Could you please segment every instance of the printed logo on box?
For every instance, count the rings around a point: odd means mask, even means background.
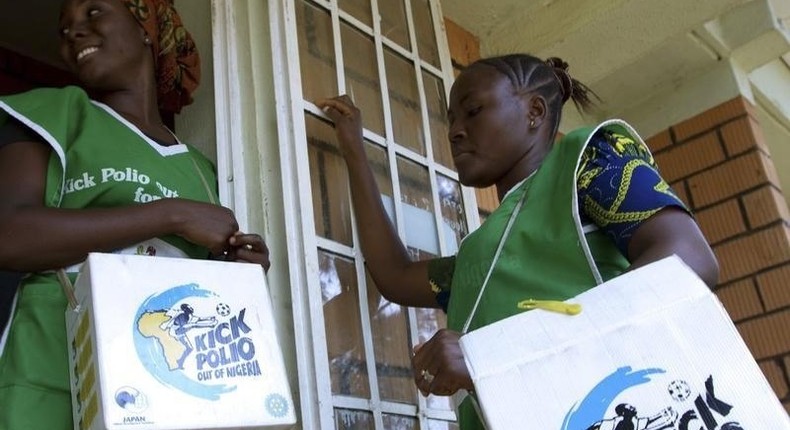
[[[115,394],[115,401],[120,407],[132,413],[142,413],[148,407],[147,397],[141,392],[135,388],[127,386],[125,386],[118,389]]]
[[[262,375],[261,367],[256,357],[256,345],[252,337],[253,329],[247,322],[254,318],[248,314],[245,305],[225,300],[214,292],[201,288],[195,283],[172,288],[146,298],[138,309],[133,325],[133,336],[137,355],[146,370],[160,382],[190,395],[209,400],[218,400],[223,395],[237,389],[233,383],[243,378],[253,378]]]
[[[657,375],[666,374],[665,369],[651,368],[633,371],[629,365],[620,368],[600,381],[585,398],[573,406],[566,416],[561,430],[738,430],[744,430],[739,423],[729,417],[733,406],[719,398],[715,390],[713,375],[704,381],[705,391],[695,396],[688,382],[681,379],[675,379],[668,383],[665,390],[667,406],[658,410],[644,410],[625,393],[630,389],[646,383],[658,383],[651,379]],[[613,404],[614,412],[606,415]]]
[[[114,398],[117,405],[126,411],[126,415],[123,418],[122,422],[116,422],[117,425],[130,425],[153,424],[146,416],[141,414],[148,408],[148,400],[144,393],[133,387],[128,386],[124,386],[116,390]]]

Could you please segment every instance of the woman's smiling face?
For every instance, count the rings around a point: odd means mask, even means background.
[[[121,0],[66,0],[61,10],[60,23],[60,53],[64,61],[83,84],[92,89],[105,90],[123,89],[131,82],[135,80],[146,55],[151,57],[151,48],[144,43],[145,33]]]

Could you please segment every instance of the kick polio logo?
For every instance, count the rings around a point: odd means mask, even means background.
[[[255,344],[249,335],[253,330],[245,321],[247,308],[236,309],[213,292],[200,288],[195,283],[175,287],[149,297],[139,306],[133,326],[133,335],[136,352],[145,369],[160,382],[190,395],[209,400],[217,400],[224,394],[234,391],[237,387],[232,383],[240,378],[256,377],[262,374],[256,355]]]
[[[709,376],[704,382],[704,392],[694,393],[687,381],[680,379],[671,379],[668,383],[655,380],[659,375],[667,375],[664,369],[652,368],[633,371],[629,365],[618,369],[599,382],[587,395],[584,399],[574,405],[565,417],[561,430],[744,430],[738,422],[732,419],[733,405],[729,404],[718,397],[714,385],[714,376]],[[636,401],[622,394],[633,388],[645,384],[665,384],[666,402],[664,407],[646,411]],[[663,402],[660,397],[656,400],[656,393],[651,392],[651,400]]]

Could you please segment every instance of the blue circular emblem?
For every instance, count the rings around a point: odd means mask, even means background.
[[[267,396],[265,403],[266,408],[270,415],[279,418],[283,417],[287,414],[289,410],[288,403],[284,396],[277,393],[274,393]]]
[[[135,413],[139,413],[145,410],[148,406],[146,396],[138,390],[132,387],[125,386],[120,388],[116,391],[115,398],[116,404],[122,408]]]

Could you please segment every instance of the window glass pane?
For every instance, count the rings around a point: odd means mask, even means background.
[[[454,422],[450,422],[434,420],[428,420],[428,430],[459,430],[459,426]]]
[[[381,194],[382,202],[389,216],[390,221],[394,223],[394,206],[392,181],[387,154],[385,149],[379,146],[366,141],[365,149],[369,165],[373,173]]]
[[[462,198],[460,185],[453,180],[440,174],[436,174],[437,182],[436,186],[438,191],[441,208],[443,224],[441,229],[445,241],[447,254],[456,254],[462,238],[466,236],[468,230],[464,215],[464,208]]]
[[[439,329],[447,327],[447,321],[445,313],[439,309],[416,308],[418,338],[417,343],[422,343],[431,339]],[[452,397],[430,395],[426,401],[428,407],[436,409],[453,410]]]
[[[384,135],[384,116],[374,42],[372,38],[356,30],[344,21],[341,25],[341,36],[343,44],[344,62],[347,92],[351,97],[362,113],[364,127],[382,136]]]
[[[418,333],[418,338],[417,343],[422,343],[430,340],[437,331],[442,328],[446,328],[446,314],[442,311],[437,309],[421,308],[416,308],[417,325]]]
[[[339,7],[364,23],[372,27],[372,19],[371,4],[370,0],[338,0]]]
[[[431,189],[428,172],[426,168],[406,159],[398,157],[397,163],[399,175],[404,222],[403,225],[408,226],[406,230],[406,243],[409,247],[432,256],[439,255],[439,248]]]
[[[448,136],[447,102],[444,87],[441,79],[423,70],[423,81],[425,92],[433,152],[435,161],[454,170],[454,167]]]
[[[431,137],[431,165],[402,156],[393,162],[382,143],[365,142],[365,151],[388,215],[394,220],[396,204],[400,204],[404,239],[410,258],[418,261],[440,255],[440,242],[446,244],[446,253],[456,253],[458,243],[468,232],[460,185],[454,180],[428,169],[439,164],[452,169],[454,165],[448,140],[447,103],[443,78],[419,66],[428,63],[440,69],[440,58],[431,9],[432,0],[376,0],[378,16],[372,15],[372,0],[294,0],[303,96],[304,100],[313,102],[339,93],[338,74],[344,79],[345,90],[362,112],[365,129],[401,146],[427,157],[427,132]],[[419,394],[413,382],[410,344],[426,341],[446,325],[446,315],[439,310],[417,309],[415,319],[410,318],[407,308],[389,302],[379,294],[369,274],[365,273],[365,284],[358,284],[359,250],[351,257],[333,249],[317,249],[317,268],[322,298],[329,371],[318,383],[331,391],[335,400],[334,419],[336,429],[376,429],[376,422],[384,429],[404,429],[458,430],[457,424],[429,418],[418,408]],[[349,247],[353,246],[352,212],[347,169],[340,154],[331,122],[305,111],[307,156],[310,171],[300,173],[300,180],[310,180],[316,236]],[[427,407],[436,410],[453,411],[450,397],[428,396]],[[376,38],[355,26],[357,20],[372,29],[378,21],[386,44],[376,46]],[[416,64],[398,48],[390,49],[393,43],[410,52],[419,48],[421,63]],[[329,3],[346,12],[340,15],[339,28],[333,26]],[[383,408],[378,401],[402,404],[405,410]],[[352,409],[337,396],[361,399]],[[368,361],[376,366],[377,381],[370,381]],[[394,201],[394,180],[398,180],[399,202]],[[366,288],[366,303],[360,301],[360,288]],[[371,382],[376,382],[379,393],[371,393]],[[363,327],[362,318],[370,318],[370,326]],[[411,9],[412,23],[407,20],[407,5]],[[335,51],[337,33],[342,47]],[[337,61],[342,61],[345,70],[337,70]],[[410,31],[414,31],[416,45],[412,45]],[[439,197],[434,201],[434,187]],[[410,338],[416,331],[418,339]],[[418,93],[423,86],[426,94]],[[366,351],[375,355],[367,358]]]
[[[427,0],[411,0],[412,14],[414,21],[415,31],[419,54],[420,58],[439,68],[440,66],[438,48],[434,29],[429,1]]]
[[[426,252],[420,249],[409,246],[407,246],[407,251],[412,261],[419,261],[431,259],[437,257],[437,255],[432,253]]]
[[[305,0],[296,0],[297,30],[300,54],[300,64],[303,95],[305,100],[314,101],[337,94],[336,66],[332,32],[331,19],[328,11]]]
[[[409,40],[406,12],[403,0],[379,0],[378,3],[379,12],[381,17],[381,31],[383,36],[408,50],[412,50]]]
[[[314,214],[314,221],[317,235],[350,246],[352,245],[351,214],[347,169],[337,145],[334,130],[331,125],[310,114],[305,114],[305,120],[310,170],[310,176]]]
[[[341,409],[335,409],[335,416],[336,430],[375,430],[373,416],[370,412]]]
[[[379,189],[382,195],[391,198],[392,200],[393,192],[392,182],[386,150],[380,146],[371,143],[366,141],[365,148],[366,154],[370,168],[373,172],[375,178]]]
[[[319,250],[319,277],[322,295],[332,389],[332,393],[366,398],[370,398],[370,390],[363,343],[363,336],[360,321],[360,307],[355,267],[353,261],[348,259]]]
[[[379,387],[382,400],[386,400],[411,404],[417,404],[417,392],[412,373],[411,366],[407,312],[407,308],[388,301],[379,294],[371,277],[367,276],[368,292],[368,307],[370,315]]]
[[[384,400],[415,404],[417,392],[413,382],[410,357],[407,313],[405,308],[388,301],[379,294],[369,274],[367,280],[369,302],[368,307],[371,320],[372,335],[379,379],[380,396]],[[394,212],[392,183],[386,150],[378,145],[366,143],[366,153],[382,196],[382,200],[391,220],[394,219]]]
[[[418,90],[413,62],[402,57],[389,49],[385,49],[385,63],[387,78],[394,136],[392,136],[396,142],[425,156],[424,134],[422,124]]]
[[[390,430],[419,430],[419,422],[415,418],[403,416],[395,415],[383,414],[383,420],[384,428]]]

